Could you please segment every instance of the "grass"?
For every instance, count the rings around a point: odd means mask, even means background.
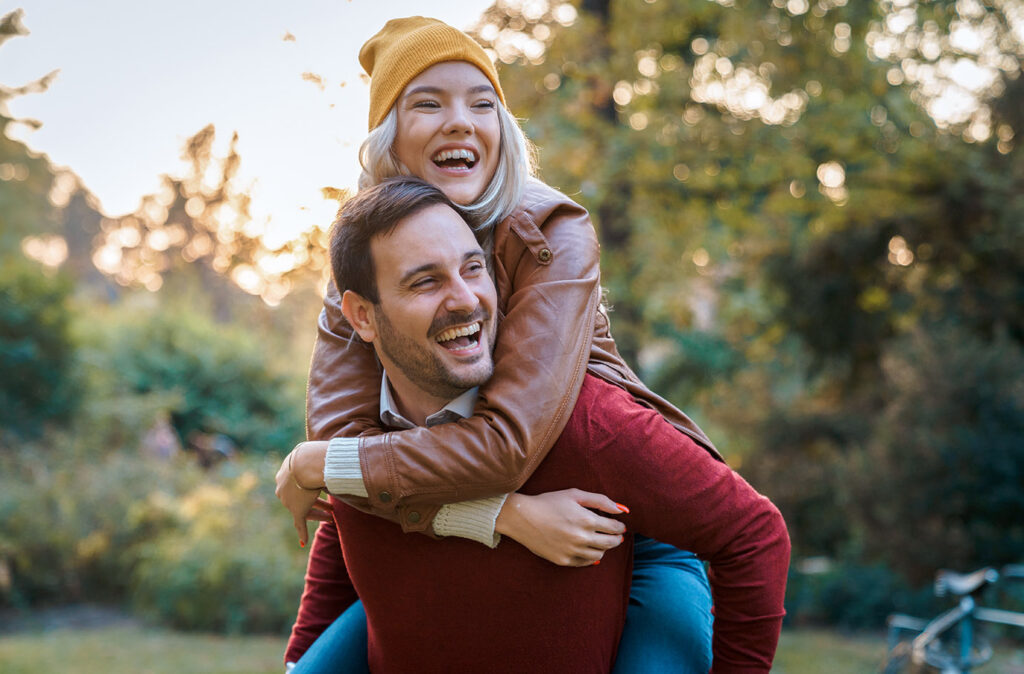
[[[163,631],[133,626],[117,626],[97,629],[62,629],[0,635],[0,670],[5,674],[25,674],[51,671],[66,674],[227,674],[282,674],[281,658],[285,644],[285,638],[255,636],[227,637]],[[783,631],[773,672],[781,674],[856,674],[876,672],[884,656],[885,646],[883,636],[850,636],[827,630],[800,629]],[[1024,673],[1020,650],[1013,654],[1012,649],[982,671]]]
[[[61,672],[65,674],[219,674],[283,674],[282,660],[285,638],[259,636],[231,637],[163,631],[130,626],[80,630],[65,629],[0,636],[0,670],[5,674],[26,674],[42,672]]]
[[[814,629],[783,630],[772,671],[781,674],[808,674],[826,672],[830,674],[863,674],[877,671],[885,656],[886,646],[884,635],[861,635],[849,636],[834,631]]]

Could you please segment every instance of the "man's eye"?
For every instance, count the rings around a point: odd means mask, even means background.
[[[415,281],[410,287],[414,289],[426,289],[436,282],[431,278],[426,278]]]

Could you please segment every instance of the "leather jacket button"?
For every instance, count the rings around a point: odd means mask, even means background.
[[[553,256],[549,248],[544,248],[539,251],[538,256],[539,261],[545,263],[549,262]]]
[[[387,491],[383,491],[378,494],[379,500],[383,503],[389,503],[392,499],[392,495]]]
[[[414,524],[419,522],[421,519],[420,513],[416,511],[413,511],[409,513],[407,518],[409,522]]]

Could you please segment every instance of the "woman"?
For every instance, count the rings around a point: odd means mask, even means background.
[[[278,476],[278,494],[294,515],[301,542],[305,543],[305,517],[324,519],[314,486],[324,483],[324,458],[330,491],[364,497],[371,512],[397,520],[407,531],[452,532],[437,520],[451,517],[452,502],[478,499],[467,506],[502,509],[505,495],[521,485],[548,451],[567,421],[586,370],[629,391],[717,456],[706,436],[683,414],[645,388],[617,354],[600,301],[598,247],[593,227],[582,207],[532,177],[529,145],[506,108],[495,68],[483,50],[467,35],[435,20],[413,17],[391,21],[362,47],[360,61],[371,78],[370,133],[361,150],[361,188],[400,174],[412,174],[438,186],[476,221],[478,236],[492,248],[495,275],[504,314],[494,355],[495,375],[482,388],[474,416],[459,423],[381,434],[378,414],[382,375],[371,351],[356,343],[342,317],[337,289],[329,287],[310,373],[308,408],[309,438],[337,438],[330,443],[303,443],[286,459]],[[710,593],[702,564],[693,555],[646,538],[636,542],[633,591],[615,671],[707,671],[710,666]],[[615,513],[600,495],[587,495],[583,500],[559,493],[552,498],[558,504],[539,517],[540,540],[517,540],[547,559],[567,565],[592,564],[617,541],[617,522],[594,515],[580,531],[575,519],[557,514],[594,507]],[[335,645],[359,631],[359,617],[349,610],[329,636]],[[492,531],[458,534],[490,542]],[[289,649],[290,660],[302,649]]]

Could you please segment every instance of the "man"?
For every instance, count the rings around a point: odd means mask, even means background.
[[[541,671],[605,672],[611,669],[628,599],[632,546],[622,544],[605,552],[600,563],[581,570],[554,566],[511,541],[492,550],[463,539],[408,536],[392,523],[332,500],[331,517],[317,535],[339,539],[340,545],[320,546],[323,555],[311,557],[306,588],[288,655],[290,660],[309,644],[303,625],[317,615],[337,615],[359,595],[368,621],[370,667],[375,671]],[[520,491],[531,495],[574,487],[604,494],[629,505],[623,520],[629,530],[696,552],[709,561],[715,604],[714,671],[769,671],[779,632],[790,545],[779,512],[722,463],[620,389],[588,375],[563,435]],[[381,399],[392,417],[420,425],[444,410],[472,407],[473,389],[491,376],[498,301],[487,268],[487,256],[453,205],[437,189],[420,181],[397,179],[362,192],[346,205],[332,239],[332,262],[344,312],[357,334],[374,348],[385,370]],[[305,443],[296,449],[295,473],[278,477],[311,487],[322,483],[325,471],[320,443]]]

